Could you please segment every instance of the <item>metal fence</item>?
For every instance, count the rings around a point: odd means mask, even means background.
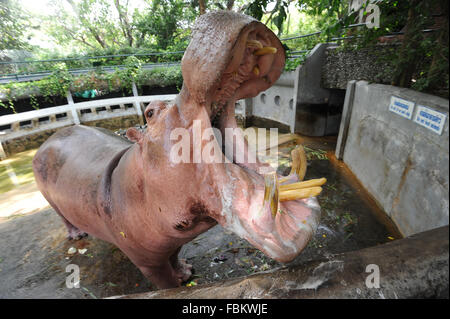
[[[40,71],[42,72],[24,73],[16,73],[10,74],[0,75],[0,84],[3,84],[11,82],[22,82],[39,80],[43,78],[52,74],[52,71]],[[169,62],[165,63],[147,63],[142,65],[142,69],[150,69],[164,67],[168,67],[173,66],[180,65],[180,62]],[[68,69],[68,72],[74,75],[84,74],[98,69],[98,67],[89,67],[87,68]],[[99,68],[105,72],[113,72],[117,69],[121,69],[125,68],[125,65],[116,65],[112,66],[103,66]]]

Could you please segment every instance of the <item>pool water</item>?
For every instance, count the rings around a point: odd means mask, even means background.
[[[33,149],[19,153],[7,158],[0,161],[0,194],[13,190],[13,189],[30,183],[34,183],[34,176],[32,168],[32,159],[36,153],[37,149]]]

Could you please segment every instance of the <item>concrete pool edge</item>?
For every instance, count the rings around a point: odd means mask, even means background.
[[[334,255],[326,259],[314,260],[301,265],[286,267],[267,272],[194,287],[183,287],[136,294],[110,297],[114,299],[118,298],[137,299],[205,299],[218,298],[222,299],[235,298],[274,298],[278,299],[287,298],[303,299],[312,298],[369,298],[448,298],[449,276],[449,226],[446,226],[424,232],[402,239],[364,249]],[[367,288],[366,281],[372,282],[373,268],[366,268],[370,265],[378,265],[380,275],[380,288]]]

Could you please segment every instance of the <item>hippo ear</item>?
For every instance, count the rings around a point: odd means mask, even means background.
[[[131,127],[126,131],[126,135],[128,139],[134,142],[135,142],[139,143],[142,138],[142,132],[133,127]]]

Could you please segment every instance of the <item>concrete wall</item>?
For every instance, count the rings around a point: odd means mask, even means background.
[[[279,122],[286,125],[291,126],[293,122],[293,116],[295,117],[293,96],[295,76],[295,71],[291,72],[286,72],[282,74],[277,82],[271,87],[254,98],[252,100],[252,115],[259,118],[263,118]]]
[[[283,73],[274,85],[254,98],[236,101],[236,118],[241,125],[246,126],[276,127],[282,130],[288,130],[310,136],[320,136],[337,134],[339,126],[344,96],[344,90],[334,89],[325,89],[321,87],[321,74],[326,50],[334,44],[318,44],[310,53],[303,64],[294,71]]]
[[[273,86],[261,93],[256,97],[237,101],[235,109],[236,117],[239,123],[244,126],[250,126],[259,120],[267,120],[272,126],[277,123],[293,129],[295,117],[294,102],[294,96],[293,98],[295,78],[298,76],[296,71],[284,72]]]
[[[396,45],[382,45],[367,49],[357,50],[340,50],[336,43],[319,43],[312,49],[302,65],[292,72],[285,72],[274,85],[254,98],[236,102],[236,113],[238,121],[244,126],[253,125],[259,125],[275,127],[279,123],[288,127],[290,131],[309,136],[317,136],[334,135],[338,133],[347,81],[353,79],[360,79],[371,80],[383,83],[390,81],[390,74],[386,71],[392,69],[392,64],[389,60],[383,59],[391,50],[395,49]],[[254,119],[263,120],[268,122],[254,121]]]
[[[304,63],[297,68],[297,75],[294,87],[294,104],[296,108],[296,115],[294,120],[292,132],[297,132],[309,136],[320,136],[337,134],[340,121],[344,94],[342,90],[330,90],[322,86],[322,80],[323,66],[325,62],[326,52],[336,45],[328,43],[322,43],[316,45],[309,54]]]
[[[404,235],[409,235],[449,224],[449,130],[448,125],[449,101],[438,97],[420,93],[412,90],[378,84],[369,84],[365,81],[351,81],[348,86],[336,152],[336,156],[344,161],[385,211],[393,220]],[[443,131],[439,134],[415,122],[420,104],[442,114]],[[390,111],[391,97],[404,99],[399,110],[403,110],[408,102],[413,108],[410,119]]]

